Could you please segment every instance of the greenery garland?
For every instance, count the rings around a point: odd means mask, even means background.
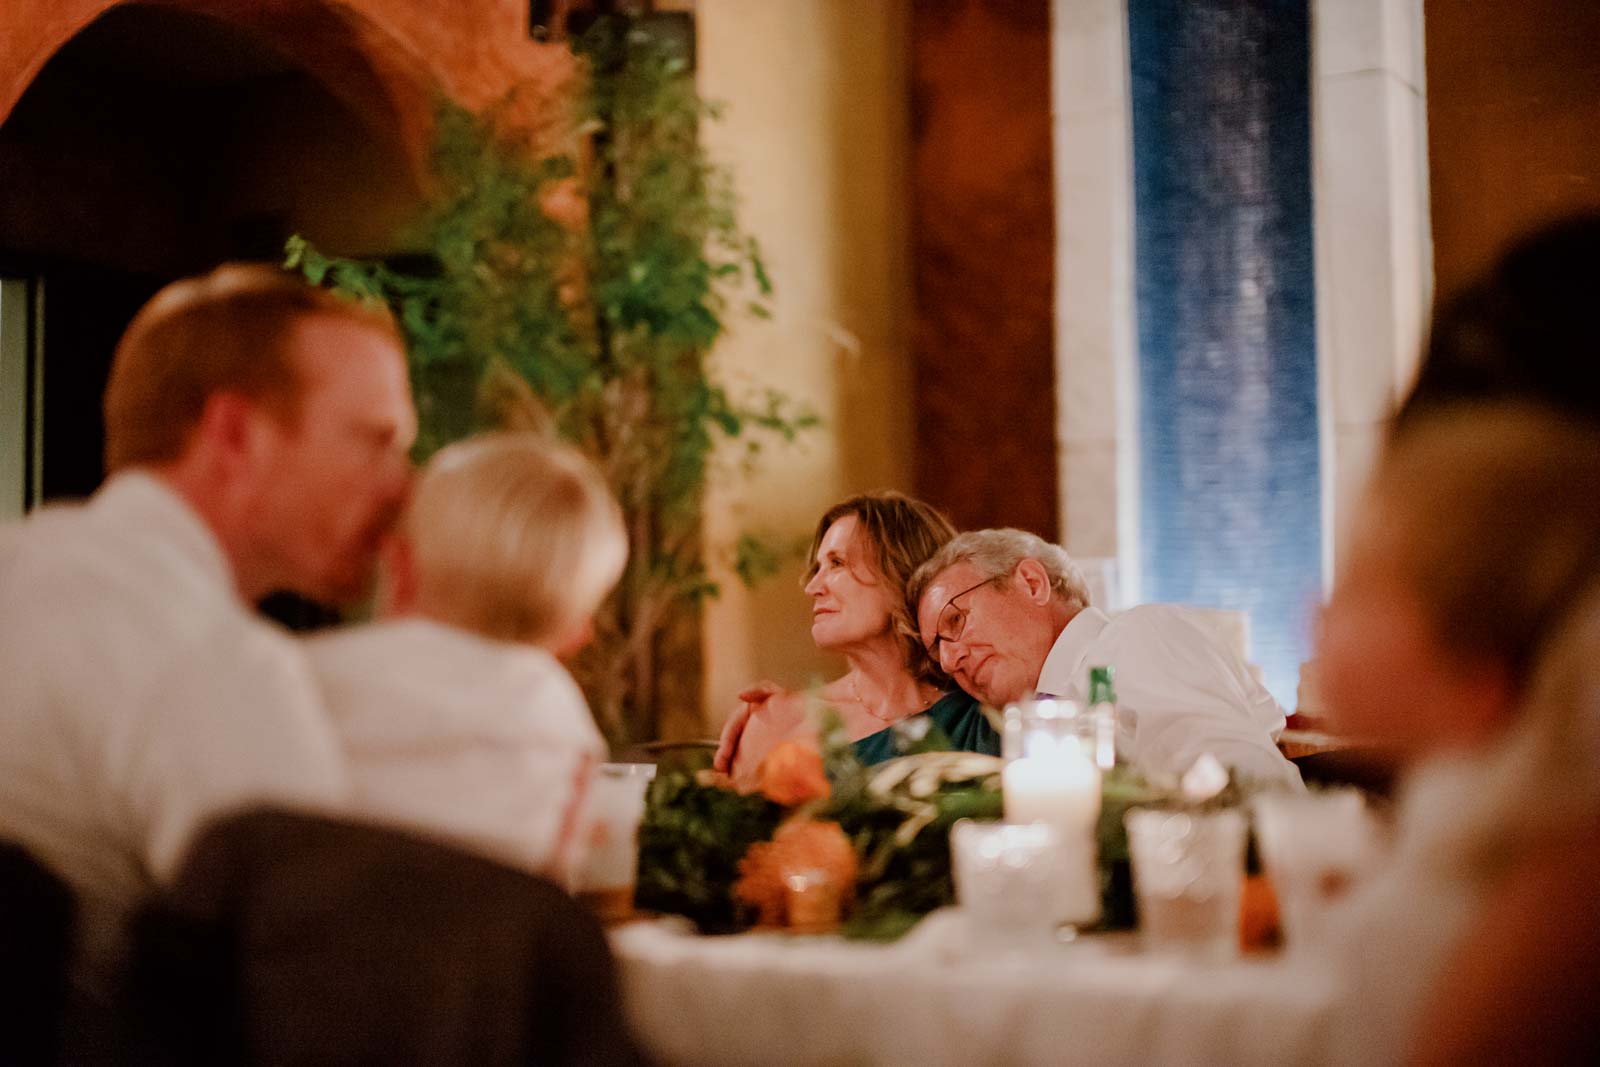
[[[735,892],[742,859],[753,844],[768,840],[787,818],[808,818],[835,822],[849,840],[858,860],[845,936],[880,940],[897,938],[932,910],[955,902],[949,841],[951,828],[961,819],[999,819],[1002,815],[999,758],[940,750],[949,744],[938,737],[922,738],[912,753],[868,768],[856,761],[835,725],[824,733],[830,784],[827,794],[787,808],[759,794],[738,793],[726,779],[703,770],[663,770],[652,785],[641,830],[636,905],[647,911],[686,915],[705,933],[729,933],[750,927],[757,918],[753,909],[740,903]],[[1131,806],[1160,802],[1170,797],[1130,771],[1116,770],[1104,778],[1098,842],[1103,892],[1103,924],[1108,928],[1130,928],[1135,921],[1123,815]],[[1237,803],[1237,795],[1217,798],[1216,803]]]

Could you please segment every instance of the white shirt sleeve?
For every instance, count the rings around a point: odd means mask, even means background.
[[[167,666],[151,686],[125,740],[121,769],[130,817],[142,823],[138,837],[145,844],[145,862],[158,881],[173,877],[193,834],[206,820],[224,812],[266,803],[333,810],[344,805],[348,788],[343,758],[306,665],[293,644],[271,632],[228,628],[225,649],[209,647],[222,641],[210,641]]]

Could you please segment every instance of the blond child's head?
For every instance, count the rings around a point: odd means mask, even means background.
[[[389,612],[420,615],[492,638],[534,644],[561,653],[573,651],[587,638],[591,616],[620,575],[628,552],[621,511],[595,467],[574,448],[533,432],[478,435],[439,451],[420,474],[388,562]]]

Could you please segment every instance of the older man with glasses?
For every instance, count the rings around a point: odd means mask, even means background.
[[[1299,783],[1298,771],[1278,751],[1273,738],[1284,727],[1284,712],[1235,652],[1179,605],[1141,605],[1112,618],[1093,606],[1078,568],[1063,550],[1024,530],[998,529],[961,533],[918,569],[908,585],[908,600],[928,654],[965,690],[994,708],[1039,695],[1084,700],[1090,667],[1109,666],[1115,670],[1119,697],[1119,732],[1124,732],[1133,762],[1149,775],[1179,774],[1207,752],[1248,778]]]

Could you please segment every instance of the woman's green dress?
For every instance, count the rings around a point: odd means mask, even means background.
[[[925,711],[854,742],[854,753],[864,766],[883,762],[900,754],[896,745],[895,729],[926,718],[949,738],[953,750],[1000,755],[1000,738],[984,715],[977,700],[960,689],[954,689],[944,695]]]

